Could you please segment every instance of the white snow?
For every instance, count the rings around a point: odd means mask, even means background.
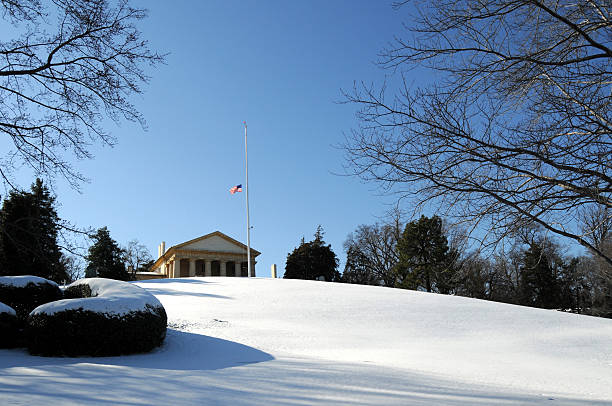
[[[0,277],[0,285],[19,287],[24,287],[31,283],[36,285],[45,284],[49,284],[53,285],[58,286],[55,282],[40,277],[29,275],[23,276],[10,276]]]
[[[433,294],[376,287],[293,280],[218,277],[144,281],[137,283],[159,298],[170,317],[166,343],[154,353],[110,358],[46,358],[29,356],[24,350],[0,350],[0,405],[61,405],[310,405],[314,404],[471,406],[492,405],[612,405],[612,320]]]
[[[67,287],[83,284],[87,284],[90,288],[92,297],[86,298],[64,299],[44,304],[34,309],[30,314],[52,314],[67,310],[74,310],[79,309],[113,315],[123,315],[135,311],[151,311],[150,306],[157,307],[162,306],[158,299],[146,290],[131,283],[120,281],[101,278],[86,278],[75,281]]]
[[[0,303],[0,314],[2,313],[6,313],[16,316],[16,314],[15,310],[11,307],[1,302]]]

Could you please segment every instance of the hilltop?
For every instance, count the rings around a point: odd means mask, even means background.
[[[423,405],[612,405],[612,320],[457,297],[387,288],[308,281],[253,278],[184,278],[137,283],[155,295],[165,307],[169,318],[169,330],[164,346],[150,354],[103,358],[35,358],[20,350],[0,350],[0,398],[3,405],[121,404],[132,405],[268,405],[272,404]]]

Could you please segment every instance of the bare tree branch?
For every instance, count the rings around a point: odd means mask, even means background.
[[[6,152],[5,159],[0,159],[0,175],[10,185],[12,180],[8,178],[12,165],[27,165],[38,175],[50,179],[56,176],[64,177],[76,188],[85,178],[70,165],[70,154],[78,159],[92,157],[88,151],[91,143],[98,142],[114,145],[115,139],[100,125],[105,116],[115,121],[126,120],[138,122],[145,128],[144,119],[129,100],[132,95],[141,93],[140,85],[149,81],[145,68],[163,62],[163,56],[149,50],[148,43],[142,39],[136,23],[147,16],[145,10],[130,7],[127,0],[94,0],[85,2],[76,0],[56,0],[43,4],[38,1],[14,0],[0,0],[0,7],[4,12],[3,16],[20,29],[21,34],[18,38],[0,43],[0,132],[12,140],[12,149]],[[57,22],[51,21],[50,15],[57,16]]]
[[[381,53],[381,66],[401,72],[404,77],[403,86],[389,96],[385,85],[380,89],[362,84],[343,94],[346,101],[361,106],[357,115],[359,126],[347,138],[345,144],[348,171],[364,179],[378,182],[385,190],[411,200],[416,206],[432,205],[457,222],[467,224],[485,245],[498,243],[529,224],[538,224],[550,232],[572,239],[612,265],[612,258],[592,241],[604,222],[592,223],[589,229],[582,228],[580,218],[585,209],[612,208],[612,130],[610,112],[612,88],[612,53],[609,3],[595,0],[574,2],[546,0],[471,0],[424,2],[416,0],[394,4],[400,9],[408,3],[416,4],[422,16],[411,28],[407,39],[397,38],[395,45]],[[431,68],[441,75],[435,84],[412,88],[407,85],[408,71],[416,66]]]

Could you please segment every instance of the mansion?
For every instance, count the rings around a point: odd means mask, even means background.
[[[247,246],[218,231],[211,233],[171,247],[167,250],[163,241],[158,248],[158,258],[151,267],[149,272],[137,272],[137,279],[141,280],[148,279],[171,278],[203,276],[216,276],[239,277],[255,276],[255,259],[260,253],[252,248],[250,249],[251,257],[251,275],[248,275],[247,256]]]

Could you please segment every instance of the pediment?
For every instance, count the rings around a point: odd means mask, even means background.
[[[184,245],[179,248],[183,250],[206,251],[224,252],[241,253],[246,253],[246,249],[236,245],[218,236],[211,236],[211,237]]]
[[[227,252],[230,253],[247,254],[247,246],[218,231],[217,231],[212,233],[178,245],[174,248],[182,250],[197,251]],[[260,253],[252,248],[251,249],[252,254],[258,255]]]

